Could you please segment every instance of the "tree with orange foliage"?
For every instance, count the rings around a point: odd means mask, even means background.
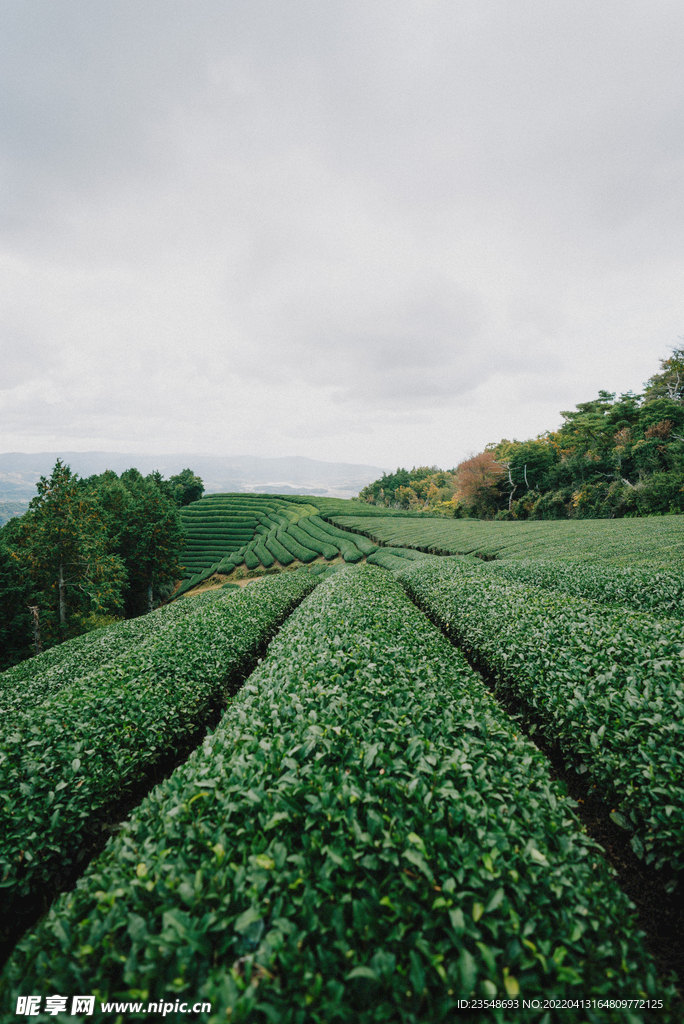
[[[505,468],[497,462],[493,451],[484,451],[459,464],[455,473],[456,487],[455,498],[471,509],[480,517],[492,516],[497,509],[498,486],[505,474]]]

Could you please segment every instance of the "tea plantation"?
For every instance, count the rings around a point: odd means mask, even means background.
[[[181,560],[185,570],[185,581],[176,596],[187,591],[215,573],[230,574],[240,565],[249,570],[280,568],[296,563],[306,564],[322,557],[329,562],[341,558],[352,565],[377,549],[378,545],[359,534],[352,535],[322,518],[318,511],[362,504],[330,499],[310,499],[298,496],[288,497],[254,494],[214,494],[184,507],[181,513],[186,540]]]
[[[348,502],[347,507],[330,513],[335,522],[369,536],[379,544],[413,547],[439,554],[472,554],[484,559],[551,559],[566,562],[584,562],[609,563],[628,567],[645,563],[667,568],[684,566],[684,519],[681,515],[644,518],[527,521],[510,522],[439,518],[435,516],[398,514],[387,515],[387,510],[373,506],[365,506],[372,511],[372,518],[355,503]]]
[[[30,995],[40,1004],[35,1020],[144,1019],[155,1013],[173,1020],[259,1024],[431,1024],[435,1022],[679,1022],[684,1016],[676,981],[653,958],[635,912],[546,757],[529,737],[540,737],[603,798],[634,853],[676,902],[684,884],[684,601],[681,572],[684,538],[680,517],[612,522],[475,523],[398,514],[335,499],[263,495],[212,495],[184,508],[186,577],[173,602],[155,613],[79,637],[0,674],[0,852],[2,935],[7,958],[0,980],[0,1021],[21,1020]],[[49,997],[95,996],[93,1015],[79,1018]]]

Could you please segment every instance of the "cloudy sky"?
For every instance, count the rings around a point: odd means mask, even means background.
[[[448,467],[500,437],[528,438],[560,424],[560,412],[598,392],[638,390],[684,333],[684,6],[676,0],[168,0],[3,0],[0,10],[0,451],[87,450],[305,456],[386,466],[434,463]]]

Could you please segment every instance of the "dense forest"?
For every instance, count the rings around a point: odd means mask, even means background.
[[[124,617],[133,617],[150,610],[169,594],[180,574],[179,557],[184,538],[178,509],[203,495],[203,483],[189,468],[165,481],[158,472],[144,477],[135,468],[118,475],[111,471],[82,480],[58,459],[50,477],[42,477],[37,485],[38,492],[24,515],[10,519],[0,530],[0,669],[64,640]]]
[[[608,518],[684,512],[684,347],[678,347],[661,363],[659,371],[646,382],[643,394],[599,392],[598,397],[562,414],[561,427],[527,441],[502,440],[445,472],[434,466],[395,471],[367,486],[359,496],[366,502],[389,507],[436,512],[449,516],[500,519]]]

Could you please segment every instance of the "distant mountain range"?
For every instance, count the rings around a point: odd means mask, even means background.
[[[19,453],[0,453],[0,501],[26,500],[36,496],[35,484],[41,476],[49,476],[58,457],[82,478],[110,469],[118,474],[134,466],[144,475],[157,470],[166,478],[188,467],[202,478],[206,493],[251,491],[265,493],[295,493],[348,498],[356,496],[362,488],[383,474],[383,468],[368,465],[326,462],[303,457],[263,458],[248,456],[221,456],[186,454],[158,455],[105,452],[63,452]]]

